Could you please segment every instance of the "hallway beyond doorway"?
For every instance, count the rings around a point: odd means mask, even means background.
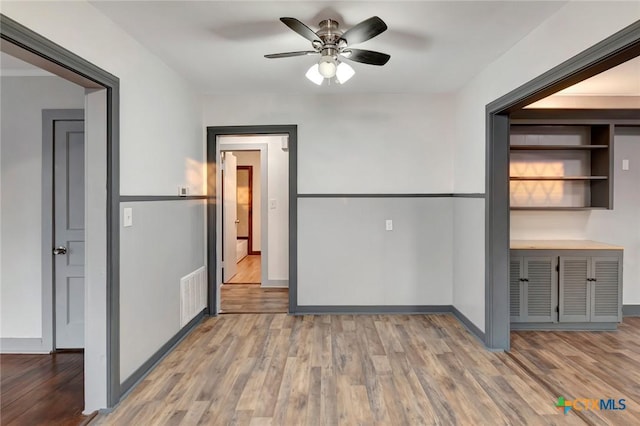
[[[237,263],[237,272],[226,284],[261,284],[261,255],[246,255],[241,261]]]
[[[268,288],[262,287],[258,284],[236,284],[230,285],[226,284],[221,287],[221,309],[220,313],[226,314],[231,313],[287,313],[289,305],[288,294],[288,288]]]

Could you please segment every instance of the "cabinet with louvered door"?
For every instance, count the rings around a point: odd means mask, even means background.
[[[557,261],[557,257],[542,257],[512,256],[510,262],[510,313],[512,322],[556,322],[557,318],[555,311],[557,304],[557,279],[555,275]]]
[[[622,318],[622,257],[610,256],[600,256],[568,257],[560,256],[560,322],[619,322]]]
[[[600,322],[619,321],[622,317],[622,308],[621,287],[620,283],[622,274],[622,264],[619,258],[615,257],[593,257],[591,260],[591,288],[592,292],[591,307],[591,322]]]
[[[589,240],[512,240],[510,254],[510,316],[513,330],[615,330],[617,323],[622,321],[622,307],[623,247]]]
[[[556,322],[557,290],[557,280],[555,276],[557,260],[557,257],[524,257],[524,286],[526,322]]]
[[[561,256],[560,261],[559,290],[560,288],[559,303],[559,320],[562,322],[583,322],[590,321],[590,307],[591,297],[589,276],[590,274],[590,266],[589,257],[569,257]]]

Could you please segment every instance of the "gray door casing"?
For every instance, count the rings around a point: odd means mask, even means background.
[[[289,314],[297,314],[297,215],[297,125],[262,125],[260,126],[207,126],[207,133],[206,151],[207,159],[207,194],[208,198],[207,207],[207,248],[208,280],[208,306],[207,310],[210,315],[217,315],[219,305],[217,283],[218,254],[217,249],[217,211],[216,207],[217,189],[217,181],[216,172],[218,160],[217,153],[219,151],[218,136],[237,135],[271,135],[284,134],[288,135],[289,168],[288,172],[289,180]],[[266,209],[265,203],[268,197],[264,188],[261,194],[262,204],[261,208]],[[267,227],[262,225],[263,247],[266,240],[264,232]],[[261,164],[265,165],[264,153],[261,152]],[[266,167],[262,167],[262,176],[265,177]],[[265,272],[263,267],[263,283]],[[261,255],[265,256],[264,248]],[[234,151],[234,147],[228,150]],[[247,150],[252,148],[247,146]]]

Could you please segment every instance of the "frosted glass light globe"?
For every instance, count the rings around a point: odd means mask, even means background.
[[[335,76],[337,68],[336,62],[334,58],[330,56],[323,56],[320,61],[318,65],[319,65],[318,70],[321,75],[325,78],[331,78]]]

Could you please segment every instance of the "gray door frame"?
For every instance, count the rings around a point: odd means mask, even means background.
[[[53,159],[54,149],[54,127],[55,121],[84,121],[84,109],[44,109],[42,113],[42,196],[42,317],[42,326],[43,346],[56,350],[55,303],[54,270],[52,252],[54,245],[54,194],[53,181],[54,163]]]
[[[297,125],[259,125],[255,126],[207,126],[207,200],[207,247],[208,281],[208,306],[207,310],[209,315],[217,315],[217,270],[218,264],[217,243],[217,214],[216,210],[217,184],[217,166],[218,136],[241,135],[267,135],[288,134],[289,170],[289,289],[289,313],[293,314],[297,313],[297,199],[298,195],[297,188]]]
[[[640,55],[640,20],[625,28],[505,95],[486,105],[486,166],[485,225],[485,344],[488,348],[510,350],[509,275],[509,222],[510,218],[509,199],[509,115],[523,107]]]
[[[121,395],[120,388],[119,343],[119,186],[119,79],[113,75],[0,13],[0,35],[3,50],[8,49],[21,52],[50,65],[53,72],[86,88],[94,88],[98,87],[106,89],[107,108],[106,127],[106,170],[107,174],[106,203],[107,207],[106,216],[106,258],[107,272],[106,276],[107,294],[106,306],[107,338],[106,346],[107,390],[107,405],[112,408],[119,402]]]

